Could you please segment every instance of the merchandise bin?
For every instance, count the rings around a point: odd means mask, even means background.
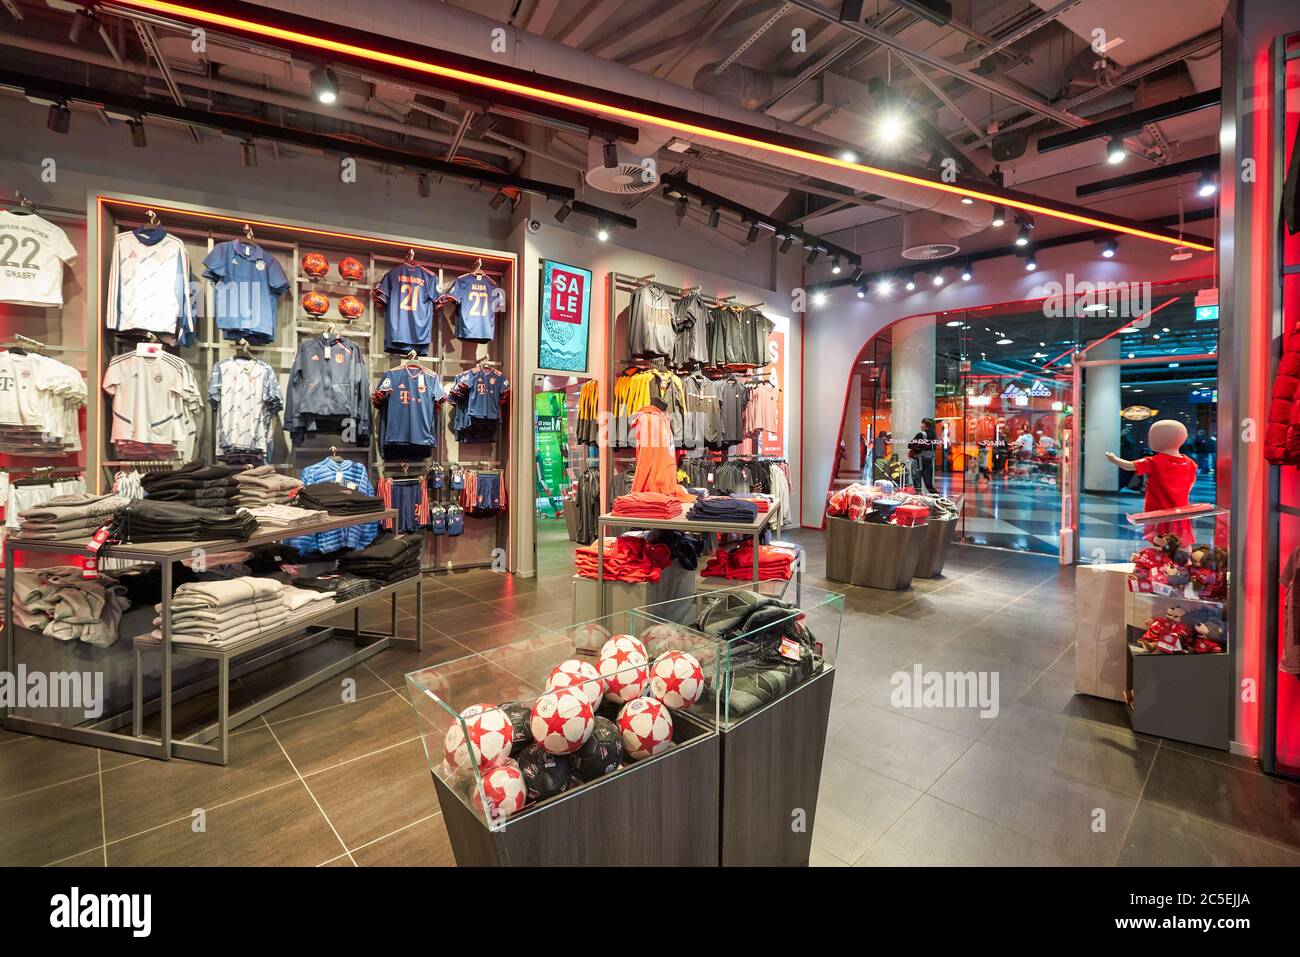
[[[530,709],[547,695],[547,677],[555,666],[571,658],[597,667],[600,647],[610,636],[629,635],[644,639],[661,652],[669,647],[691,654],[699,662],[703,681],[715,686],[725,658],[723,644],[699,632],[659,620],[636,609],[556,630],[537,627],[537,635],[406,675],[406,680],[437,796],[457,864],[465,866],[713,866],[718,863],[719,764],[716,702],[683,710],[667,709],[671,717],[671,744],[660,753],[633,760],[625,753],[619,768],[581,783],[574,777],[567,789],[503,814],[493,800],[502,795],[507,808],[518,785],[514,775],[493,767],[480,768],[458,743],[474,736],[484,742],[482,756],[501,741],[466,709],[515,703]],[[634,664],[606,671],[602,677],[627,684],[639,677]],[[607,694],[595,713],[616,722],[620,706]],[[511,758],[518,757],[533,741],[511,746]]]
[[[759,595],[788,602],[790,609],[773,613],[759,626],[726,629],[726,610],[756,592],[749,584],[702,592],[693,597],[642,609],[656,619],[693,622],[696,630],[721,641],[721,663],[705,697],[697,707],[709,713],[716,707],[720,729],[720,773],[719,863],[723,865],[806,866],[809,860],[844,605],[844,595],[805,585],[796,590],[789,581],[763,581],[756,586]],[[772,654],[780,655],[781,639],[803,633],[811,643],[802,678],[796,665],[758,670]]]
[[[928,526],[901,526],[885,523],[857,522],[837,517],[828,517],[826,521],[827,575],[829,579],[855,585],[890,590],[907,589],[916,575],[931,532]]]

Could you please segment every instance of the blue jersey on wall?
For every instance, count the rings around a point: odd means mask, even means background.
[[[464,340],[490,342],[495,338],[495,314],[506,310],[504,292],[489,277],[472,274],[462,275],[454,281],[446,294],[459,303],[455,332],[456,337]]]
[[[217,328],[222,329],[224,338],[233,340],[244,338],[256,343],[266,343],[275,338],[278,298],[290,288],[288,279],[279,263],[259,246],[244,241],[228,241],[217,244],[204,260],[204,276],[214,282],[214,312]]]
[[[436,434],[434,426],[436,403],[446,396],[440,377],[421,367],[403,366],[385,373],[377,391],[387,396],[384,412],[384,444],[401,443],[430,446],[436,445]]]
[[[385,333],[385,350],[391,352],[404,352],[412,350],[421,355],[427,354],[432,337],[434,307],[438,298],[437,279],[431,272],[418,265],[405,263],[387,272],[376,288],[376,299],[384,309]]]
[[[379,535],[379,522],[369,522],[287,539],[286,543],[304,553],[329,553],[343,549],[363,548],[372,543]],[[352,460],[343,460],[336,462],[328,457],[303,469],[300,476],[305,485],[326,481],[331,481],[367,495],[374,495],[374,490],[367,467],[363,463]]]

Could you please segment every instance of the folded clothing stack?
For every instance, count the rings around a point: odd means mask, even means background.
[[[287,505],[278,504],[247,507],[246,511],[255,518],[259,527],[281,529],[298,528],[322,523],[330,517],[325,512],[305,509]]]
[[[236,470],[232,467],[223,465],[207,466],[193,461],[173,471],[145,474],[140,481],[147,499],[159,502],[175,502],[215,511],[232,512],[235,508],[238,488],[232,477]]]
[[[74,566],[55,566],[39,569],[13,569],[14,621],[20,626],[63,641],[79,640],[103,649],[117,642],[122,614],[130,605],[124,589],[110,575],[88,580],[82,577],[82,569]]]
[[[670,520],[679,518],[683,504],[676,496],[653,492],[633,492],[616,498],[611,514],[631,517]]]
[[[735,547],[730,549],[720,549],[710,558],[701,572],[704,577],[722,577],[734,580],[753,580],[753,543],[749,539]],[[797,550],[778,546],[762,545],[759,551],[759,580],[790,580],[798,556]]]
[[[613,581],[658,583],[662,570],[672,563],[673,557],[671,549],[665,544],[648,542],[645,537],[635,534],[628,534],[613,538],[605,538],[604,543],[604,579]],[[575,564],[578,574],[586,578],[598,578],[598,553],[595,545],[577,547],[575,554]]]
[[[309,615],[315,612],[321,604],[330,605],[334,604],[332,595],[326,592],[302,588],[291,585],[284,585],[281,594],[286,610],[291,618]]]
[[[49,541],[87,541],[99,527],[113,523],[117,514],[130,503],[128,499],[113,495],[96,495],[81,493],[54,497],[39,505],[24,509],[18,513],[21,537]]]
[[[715,495],[697,499],[685,516],[690,520],[705,522],[722,522],[753,523],[759,511],[753,502],[724,495]]]
[[[363,514],[384,509],[382,499],[330,481],[323,481],[304,486],[298,493],[294,504],[301,508],[322,510],[336,515],[348,515]]]
[[[123,543],[139,543],[169,541],[198,541],[247,540],[256,529],[256,520],[245,511],[227,515],[214,509],[200,508],[178,502],[160,502],[147,499],[130,503],[118,513],[118,536]]]
[[[310,578],[299,577],[292,580],[292,585],[299,588],[322,592],[332,596],[335,601],[344,602],[383,587],[379,581],[343,572],[332,572]]]
[[[771,497],[764,494],[756,493],[733,493],[729,494],[733,499],[752,502],[760,514],[769,511],[771,504]]]
[[[210,645],[229,645],[252,638],[284,624],[290,618],[282,593],[283,585],[277,580],[266,578],[242,577],[223,581],[186,583],[176,589],[171,600],[171,633],[174,641]],[[161,639],[162,607],[160,603],[154,607],[160,616],[154,619],[154,637]]]
[[[419,575],[422,540],[420,535],[404,536],[383,535],[366,548],[350,552],[340,557],[338,564],[338,571],[360,577],[373,579],[384,584],[390,584]]]
[[[271,465],[264,465],[235,473],[233,477],[237,487],[237,505],[244,507],[251,507],[265,505],[288,504],[304,484],[301,480],[278,472]]]

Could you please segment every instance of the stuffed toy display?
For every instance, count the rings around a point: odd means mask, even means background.
[[[1190,587],[1196,598],[1207,601],[1222,601],[1226,595],[1226,578],[1227,554],[1224,549],[1207,544],[1195,544],[1192,549],[1189,558]]]
[[[1189,650],[1193,641],[1190,629],[1181,621],[1186,611],[1179,606],[1169,606],[1163,617],[1147,619],[1146,630],[1139,640],[1139,644],[1149,653],[1182,653]]]
[[[1179,450],[1187,440],[1187,428],[1179,421],[1167,419],[1154,422],[1149,429],[1147,440],[1154,454],[1132,461],[1126,460],[1111,452],[1106,453],[1107,459],[1123,470],[1136,472],[1146,478],[1144,511],[1156,511],[1185,507],[1190,504],[1190,493],[1198,472],[1196,464],[1190,457],[1181,454]],[[1185,520],[1148,524],[1144,530],[1144,537],[1153,540],[1156,536],[1173,533],[1185,541],[1192,539],[1191,523]]]

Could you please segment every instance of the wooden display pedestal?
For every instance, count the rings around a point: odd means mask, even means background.
[[[725,866],[808,866],[834,677],[833,666],[777,701],[738,721],[720,734],[721,752],[720,865]],[[795,830],[795,812],[804,810],[801,830]]]
[[[1129,595],[1127,579],[1134,566],[1130,563],[1076,565],[1075,576],[1076,610],[1074,629],[1076,642],[1075,661],[1075,692],[1117,701],[1125,701],[1125,693],[1131,686],[1128,682],[1128,631],[1126,620]]]
[[[856,522],[836,517],[827,517],[827,578],[855,585],[890,590],[907,589],[915,575],[929,535],[929,525],[911,527],[880,523]]]
[[[1232,733],[1231,654],[1138,654],[1129,646],[1128,671],[1130,694],[1130,722],[1134,731],[1228,751]]]
[[[719,736],[682,713],[674,713],[674,729],[689,734],[668,753],[632,766],[523,810],[493,831],[435,773],[431,773],[457,866],[577,867],[716,866],[719,859]]]
[[[941,575],[951,545],[953,541],[958,523],[955,518],[945,519],[931,519],[926,527],[927,533],[923,550],[919,558],[914,578],[933,578]]]

